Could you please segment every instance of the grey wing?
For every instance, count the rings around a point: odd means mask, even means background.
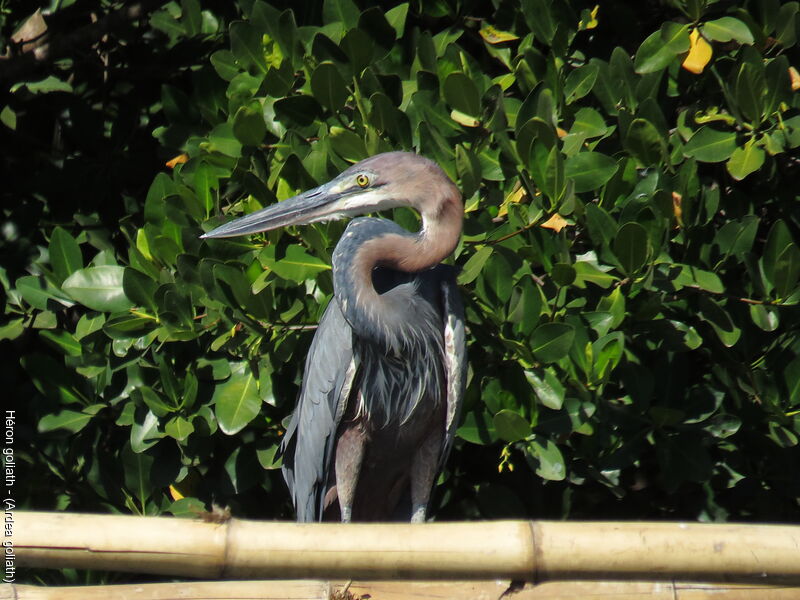
[[[336,431],[345,409],[355,375],[352,346],[352,331],[334,298],[330,302],[321,320],[307,356],[302,386],[296,407],[281,446],[283,457],[283,473],[295,507],[298,522],[319,521],[322,516],[322,507],[327,488],[335,444]]]
[[[467,372],[465,322],[462,303],[455,277],[455,271],[451,270],[442,280],[441,285],[444,325],[444,339],[446,394],[446,405],[445,438],[440,457],[439,470],[443,467],[451,449],[460,417],[466,385]]]

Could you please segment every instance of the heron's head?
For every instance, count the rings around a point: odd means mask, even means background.
[[[460,195],[454,184],[434,162],[413,153],[389,152],[368,158],[350,167],[328,183],[225,224],[201,236],[205,238],[219,238],[256,233],[290,225],[302,225],[360,215],[403,206],[409,206],[419,211],[424,218],[436,218],[447,206],[462,211]]]

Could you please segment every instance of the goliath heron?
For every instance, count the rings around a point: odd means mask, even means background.
[[[399,520],[424,521],[434,481],[452,445],[465,383],[465,347],[462,311],[453,268],[439,263],[454,251],[462,229],[463,207],[459,190],[434,162],[412,153],[394,152],[377,155],[357,163],[326,184],[218,227],[203,238],[227,237],[346,217],[409,205],[421,214],[422,229],[414,235],[387,219],[361,217],[350,222],[332,255],[334,295],[323,315],[308,353],[300,395],[281,447],[284,475],[300,522],[323,520],[362,521]]]

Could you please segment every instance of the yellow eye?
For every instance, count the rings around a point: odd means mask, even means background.
[[[359,174],[356,178],[356,182],[361,188],[365,188],[369,185],[370,181],[368,176],[364,174]]]

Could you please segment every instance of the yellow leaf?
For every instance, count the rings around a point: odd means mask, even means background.
[[[791,88],[794,92],[800,89],[800,74],[796,68],[793,66],[789,68],[789,73],[791,84]]]
[[[169,491],[173,501],[176,501],[184,498],[184,495],[179,492],[178,490],[174,485],[170,485],[169,487]]]
[[[519,37],[513,33],[496,29],[493,25],[487,25],[479,30],[479,33],[486,42],[490,44],[498,44],[519,39]]]
[[[188,155],[184,153],[177,156],[165,163],[167,167],[174,169],[178,164],[182,164],[187,163],[189,159]]]
[[[578,24],[578,30],[586,30],[593,29],[597,27],[599,23],[597,17],[599,10],[599,5],[595,5],[591,11],[586,10],[582,11],[581,18]]]
[[[181,481],[171,484],[168,489],[170,495],[173,499],[175,501],[188,497],[195,496],[197,487],[200,482],[201,478],[197,471],[190,469],[188,473]]]
[[[468,127],[477,127],[480,123],[480,121],[471,116],[457,110],[453,109],[450,115],[453,120],[462,125]]]
[[[517,188],[509,194],[499,208],[497,216],[498,218],[503,217],[507,215],[508,209],[509,204],[514,203],[520,203],[525,196],[525,190],[519,183]]]
[[[48,43],[47,33],[48,29],[47,24],[42,14],[41,7],[31,15],[24,22],[11,36],[11,40],[21,48],[22,52],[29,52],[34,49]]]
[[[673,211],[678,227],[683,227],[682,216],[682,196],[677,192],[672,191],[672,195]]]
[[[147,235],[143,229],[138,229],[136,237],[136,247],[141,253],[148,261],[152,261],[153,259],[152,255],[149,249],[149,241]]]
[[[568,132],[562,128],[560,127],[556,127],[556,131],[558,138],[562,138],[566,136]]]
[[[700,74],[711,59],[712,55],[712,47],[700,34],[699,29],[695,28],[690,34],[690,48],[688,53],[682,64],[683,68],[695,74]]]
[[[541,227],[553,230],[559,232],[568,225],[568,222],[562,217],[557,213],[554,213],[545,223],[541,224]]]

